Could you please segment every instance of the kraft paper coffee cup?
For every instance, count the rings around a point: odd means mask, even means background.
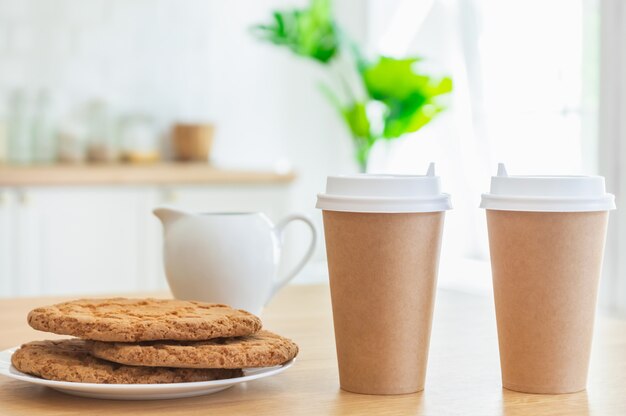
[[[426,371],[442,231],[445,210],[451,209],[449,195],[441,193],[439,180],[431,163],[427,176],[365,175],[328,177],[326,194],[318,195],[317,208],[322,208],[326,243],[340,383],[342,390],[365,394],[405,394],[423,390]]]
[[[614,197],[605,192],[604,178],[596,176],[508,176],[504,167],[500,164],[498,176],[492,177],[490,194],[483,194],[481,207],[486,209],[490,248],[503,387],[520,392],[556,394],[577,392],[585,389],[586,385],[595,313],[598,283],[600,277],[609,211],[615,208]]]

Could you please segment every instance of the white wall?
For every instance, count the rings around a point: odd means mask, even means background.
[[[271,9],[307,4],[303,1],[252,0],[232,2],[216,0],[0,0],[0,92],[6,93],[19,87],[34,91],[41,88],[53,91],[61,115],[85,100],[99,98],[107,100],[117,113],[140,112],[155,116],[164,128],[173,120],[214,120],[219,127],[215,153],[216,161],[233,164],[268,165],[281,158],[297,159],[299,154],[328,156],[324,164],[343,159],[343,154],[337,155],[335,137],[345,133],[336,116],[318,93],[315,82],[325,75],[314,63],[295,58],[286,51],[259,42],[250,35],[249,29],[253,24],[269,20]],[[336,9],[356,39],[365,35],[364,1],[338,0]]]
[[[256,41],[248,31],[253,24],[268,21],[273,9],[305,5],[308,1],[266,0],[225,1],[212,0],[0,0],[0,97],[5,98],[14,88],[24,88],[34,95],[41,88],[54,94],[55,112],[60,118],[82,102],[95,98],[107,100],[115,114],[142,113],[155,117],[162,133],[166,134],[172,121],[213,120],[218,126],[213,159],[216,164],[245,167],[271,167],[289,161],[299,175],[292,192],[292,209],[308,212],[321,224],[319,213],[314,210],[315,193],[323,189],[326,174],[354,170],[349,137],[339,118],[318,91],[317,82],[325,78],[325,73],[316,63],[293,57],[288,51]],[[335,5],[338,16],[352,37],[358,40],[365,39],[366,2],[358,0],[337,0]]]

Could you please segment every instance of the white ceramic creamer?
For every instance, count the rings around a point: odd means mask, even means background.
[[[195,214],[169,208],[156,208],[153,213],[162,221],[164,229],[164,263],[167,279],[173,295],[178,299],[193,300],[215,303],[223,303],[258,314],[275,293],[294,277],[312,256],[316,243],[316,232],[314,224],[305,215],[291,214],[275,225],[263,213],[207,213]],[[311,229],[311,242],[305,254],[292,271],[281,277],[277,276],[281,255],[283,231],[289,223],[298,220],[304,222]]]

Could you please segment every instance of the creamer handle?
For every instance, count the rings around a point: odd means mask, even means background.
[[[311,240],[308,248],[302,259],[300,260],[292,270],[283,277],[279,278],[275,283],[270,298],[274,295],[292,279],[296,276],[311,258],[315,250],[317,239],[317,234],[315,226],[311,220],[307,216],[300,214],[291,214],[275,225],[274,230],[281,246],[281,251],[282,253],[283,235],[284,231],[288,224],[298,220],[304,222],[309,228],[311,232]]]

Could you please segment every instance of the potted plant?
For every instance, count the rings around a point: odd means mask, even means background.
[[[334,88],[326,84],[321,84],[321,89],[340,114],[352,135],[355,151],[355,157],[361,171],[365,173],[370,153],[375,143],[382,140],[393,140],[420,129],[446,108],[440,101],[440,96],[452,91],[452,80],[448,77],[435,77],[420,71],[418,67],[422,59],[418,57],[395,58],[386,56],[376,56],[369,59],[365,58],[359,46],[349,40],[333,18],[331,0],[312,0],[308,8],[282,11],[275,11],[271,22],[255,26],[252,31],[258,38],[289,49],[296,55],[311,59],[328,68],[334,79]]]

